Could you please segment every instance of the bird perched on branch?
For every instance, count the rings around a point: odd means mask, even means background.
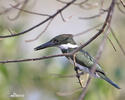
[[[34,50],[38,50],[43,49],[50,47],[59,47],[61,49],[62,53],[70,53],[76,49],[77,47],[78,49],[78,46],[74,40],[73,39],[73,35],[71,34],[61,34],[63,35],[59,35],[55,37],[46,43],[43,44],[35,48]],[[83,72],[85,73],[89,73],[91,76],[91,70],[93,66],[95,63],[95,59],[89,55],[89,53],[83,50],[79,50],[79,51],[75,53],[75,59],[73,55],[66,56],[66,58],[68,58],[73,64],[74,58],[75,60],[76,65],[75,70],[78,71],[78,70]],[[115,87],[119,89],[120,89],[120,87],[108,78],[103,70],[99,64],[96,64],[95,68],[96,67],[94,74],[92,74],[92,76],[98,78],[102,79],[106,81]]]

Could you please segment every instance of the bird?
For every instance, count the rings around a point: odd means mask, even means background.
[[[63,34],[56,36],[47,42],[33,49],[35,50],[35,51],[51,47],[57,47],[61,49],[62,53],[70,53],[79,47],[76,43],[73,38],[73,35],[71,34]],[[95,63],[95,61],[94,57],[93,57],[86,51],[82,49],[80,50],[77,52],[76,51],[75,57],[75,61],[77,70],[81,71],[85,73],[89,73],[87,74],[91,75],[91,70]],[[92,75],[93,77],[102,79],[106,81],[116,88],[119,89],[121,88],[118,85],[108,78],[106,74],[99,64],[98,63],[94,66],[96,67],[95,70],[94,74]],[[74,61],[73,55],[70,55],[68,56],[65,57],[72,62]]]

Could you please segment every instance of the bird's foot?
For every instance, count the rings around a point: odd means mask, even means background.
[[[80,75],[85,74],[83,72],[79,73],[78,70],[79,72],[79,67],[76,66],[74,69],[76,72],[76,76],[78,79],[80,85],[83,89],[83,87],[82,83],[80,79]]]
[[[76,71],[80,70],[79,67],[75,66],[77,67],[74,67],[75,72]]]

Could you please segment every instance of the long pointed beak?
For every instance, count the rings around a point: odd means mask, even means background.
[[[33,49],[35,50],[35,51],[46,48],[55,46],[55,44],[50,41],[48,42],[43,44]]]

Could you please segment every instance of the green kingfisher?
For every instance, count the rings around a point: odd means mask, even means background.
[[[73,35],[71,34],[61,34],[63,35],[59,35],[53,38],[49,41],[48,42],[41,45],[35,48],[34,50],[38,50],[50,47],[57,47],[61,49],[62,53],[70,53],[77,48],[78,48],[78,46],[74,40],[73,39]],[[91,69],[95,62],[95,60],[92,56],[91,57],[89,53],[84,50],[79,50],[75,55],[76,68],[80,71],[85,72],[83,73],[87,73],[91,75]],[[115,87],[119,89],[120,89],[120,87],[108,78],[103,70],[99,64],[96,64],[96,69],[93,75],[92,75],[93,77],[102,79],[106,81]],[[67,60],[69,60],[73,63],[74,60],[72,59],[74,59],[73,56],[67,56],[65,57],[69,59]]]

